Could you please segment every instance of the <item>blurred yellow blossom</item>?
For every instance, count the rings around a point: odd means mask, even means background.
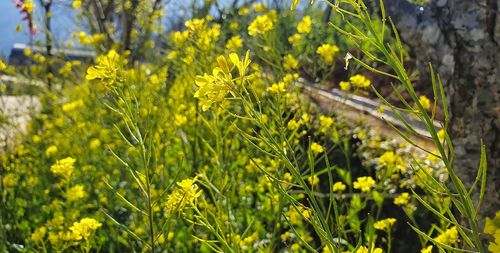
[[[47,230],[45,226],[43,226],[38,228],[32,233],[31,238],[31,240],[38,244],[42,242],[46,234]]]
[[[340,81],[339,85],[341,89],[341,90],[346,91],[348,91],[350,88],[350,82],[342,81]]]
[[[317,48],[316,53],[321,56],[322,59],[328,64],[330,64],[334,62],[334,55],[340,50],[336,45],[328,44],[323,44]]]
[[[401,206],[408,204],[410,197],[409,193],[405,192],[404,192],[394,199],[394,204]]]
[[[257,16],[248,27],[248,34],[251,36],[256,36],[260,34],[264,34],[273,29],[274,23],[273,25],[273,20],[266,15],[260,15],[262,16]]]
[[[78,222],[74,222],[72,226],[69,228],[72,233],[71,232],[72,239],[77,241],[82,240],[88,240],[94,232],[102,226],[102,224],[96,220],[92,218],[83,218]]]
[[[299,67],[299,62],[290,54],[288,54],[284,56],[284,61],[283,66],[285,70],[289,70],[296,69]]]
[[[316,155],[324,152],[324,147],[319,144],[315,142],[314,141],[311,145],[311,149],[312,153]]]
[[[81,0],[73,0],[72,7],[75,9],[79,8],[81,5]]]
[[[364,176],[366,177],[359,177],[353,185],[354,189],[359,189],[363,192],[369,192],[374,185],[375,185],[375,181],[372,177],[368,176]]]
[[[66,197],[68,201],[77,201],[86,197],[87,196],[83,186],[79,184],[68,189],[66,193]]]
[[[351,76],[349,80],[352,85],[358,88],[366,88],[370,86],[371,84],[370,80],[365,77],[365,76],[357,74],[358,75]]]
[[[89,142],[89,147],[91,150],[95,150],[99,148],[101,144],[100,140],[96,138],[96,139],[91,140],[90,144]]]
[[[388,231],[393,226],[396,221],[396,219],[394,218],[386,218],[388,219],[381,220],[374,223],[374,227],[375,229]]]
[[[66,178],[68,178],[72,175],[74,168],[73,164],[77,161],[73,158],[69,157],[56,161],[56,163],[52,165],[50,169],[54,174],[62,176]]]
[[[194,204],[199,196],[203,193],[196,184],[197,177],[190,179],[185,179],[180,182],[176,182],[178,187],[168,196],[166,203],[166,216],[169,217],[176,212],[181,212],[186,206]]]
[[[123,62],[120,55],[116,51],[112,49],[105,55],[99,56],[96,61],[96,65],[91,67],[87,69],[86,79],[91,80],[98,79],[102,81],[108,85],[114,84],[115,80],[120,79],[119,72],[121,70]]]
[[[431,103],[429,99],[425,96],[419,96],[419,101],[422,106],[424,109],[429,110],[431,107]]]
[[[448,229],[447,229],[435,238],[434,239],[438,242],[443,244],[450,245],[457,243],[459,241],[459,237],[457,228],[454,226]]]
[[[55,154],[55,152],[56,154],[58,150],[57,146],[53,145],[49,146],[45,151],[45,155],[49,157]]]
[[[239,35],[235,35],[228,40],[226,44],[226,48],[231,52],[236,52],[240,49],[241,49],[243,45],[243,41],[241,37]]]
[[[311,185],[311,186],[315,187],[314,186],[318,185],[319,181],[320,181],[318,177],[315,175],[314,175],[310,177],[309,176],[308,181]]]
[[[298,23],[297,28],[298,33],[306,34],[310,32],[311,30],[312,24],[312,20],[310,16],[304,16],[302,20]]]
[[[293,45],[294,47],[302,38],[303,37],[299,34],[297,33],[295,34],[294,34],[288,38],[289,43]]]
[[[341,192],[345,190],[346,189],[346,185],[342,182],[337,182],[335,183],[334,183],[332,188],[333,192]]]

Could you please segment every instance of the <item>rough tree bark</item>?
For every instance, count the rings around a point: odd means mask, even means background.
[[[409,45],[421,66],[426,66],[426,62],[432,62],[443,79],[451,112],[449,133],[453,141],[456,153],[453,164],[458,174],[467,186],[471,185],[475,178],[480,159],[480,143],[482,139],[487,149],[488,173],[487,190],[481,212],[479,217],[492,216],[500,209],[500,72],[500,14],[499,10],[500,0],[433,0],[422,7],[412,4],[405,0],[391,0],[385,2],[388,13],[395,22],[402,39]],[[423,67],[423,76],[428,74]]]

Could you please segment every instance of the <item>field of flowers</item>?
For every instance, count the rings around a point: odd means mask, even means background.
[[[478,203],[473,203],[468,192],[484,188],[486,164],[479,166],[476,189],[466,189],[456,175],[451,164],[453,148],[445,128],[437,130],[432,123],[439,106],[446,120],[446,102],[439,79],[433,75],[434,98],[428,98],[412,89],[411,79],[403,64],[408,56],[388,18],[370,13],[362,1],[344,0],[330,5],[334,14],[324,23],[324,5],[311,5],[294,0],[278,6],[250,2],[223,8],[217,17],[201,7],[179,30],[166,33],[160,21],[163,14],[153,1],[124,1],[117,11],[135,10],[137,26],[132,29],[129,48],[111,40],[88,22],[74,33],[74,41],[99,53],[95,61],[85,62],[24,50],[32,65],[25,67],[13,67],[0,62],[0,72],[13,75],[22,75],[48,83],[46,87],[30,87],[28,91],[39,98],[41,106],[15,144],[5,148],[0,155],[0,252],[6,252],[405,252],[500,252],[500,212],[485,221],[477,218]],[[411,113],[427,127],[432,145],[421,147],[412,141],[412,128],[398,131],[406,141],[398,141],[363,123],[349,121],[333,108],[328,112],[321,110],[296,84],[303,80],[319,83],[332,82],[341,90],[358,94],[378,94],[371,87],[377,74],[392,78],[403,108],[397,108],[385,101],[393,111]],[[83,20],[94,1],[74,0],[71,4]],[[31,19],[33,1],[21,1],[21,10]],[[117,29],[110,24],[105,30],[113,36]],[[380,71],[379,66],[389,66],[391,71]],[[4,85],[2,91],[8,93],[11,88]],[[289,9],[299,4],[300,10]],[[205,1],[205,7],[215,1]]]

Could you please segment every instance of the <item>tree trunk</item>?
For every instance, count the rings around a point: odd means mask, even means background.
[[[475,179],[480,160],[480,144],[482,140],[486,146],[488,165],[488,176],[486,194],[480,213],[480,217],[493,216],[500,208],[500,140],[500,21],[499,12],[500,0],[435,0],[422,7],[416,6],[404,0],[385,1],[388,12],[393,19],[403,40],[409,45],[421,66],[421,77],[425,78],[428,74],[426,63],[431,61],[441,76],[447,93],[450,109],[450,118],[449,131],[455,150],[453,165],[459,176],[464,182],[466,186],[470,187]],[[477,202],[479,194],[477,190],[473,197]]]

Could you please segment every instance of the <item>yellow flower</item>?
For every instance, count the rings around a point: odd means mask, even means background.
[[[194,19],[189,20],[185,22],[185,25],[188,30],[192,32],[194,32],[202,30],[205,26],[205,20],[203,19],[194,18]]]
[[[374,228],[380,230],[386,230],[384,231],[390,230],[393,225],[396,221],[396,219],[394,218],[386,218],[388,219],[381,220],[374,223]]]
[[[32,53],[31,49],[28,47],[27,47],[23,50],[23,54],[27,57],[29,57]]]
[[[274,23],[273,25],[273,20],[267,15],[263,15],[256,17],[249,26],[248,29],[248,34],[251,36],[256,36],[260,34],[264,34],[273,29]]]
[[[324,152],[324,147],[319,144],[315,142],[314,141],[311,145],[311,149],[312,153],[316,155]]]
[[[22,5],[22,9],[28,13],[28,14],[32,14],[32,13],[36,6],[34,2],[31,0],[26,0],[24,1],[23,1]]]
[[[313,187],[319,184],[319,179],[318,177],[314,175],[314,176],[309,177],[308,180],[308,181]]]
[[[357,75],[350,77],[350,79],[349,80],[352,85],[359,88],[366,88],[370,86],[371,84],[370,80],[365,77],[361,75],[357,74]]]
[[[229,29],[232,31],[237,31],[239,27],[239,24],[236,22],[231,22],[229,26]]]
[[[265,10],[266,10],[267,7],[266,4],[262,3],[257,3],[253,5],[253,9],[257,12],[261,12]]]
[[[87,69],[86,79],[89,80],[99,79],[103,82],[108,86],[112,85],[117,79],[121,78],[118,72],[122,70],[123,61],[120,55],[116,51],[112,49],[105,55],[98,57],[96,61],[96,65],[91,67]]]
[[[420,96],[419,99],[419,101],[422,106],[425,110],[429,110],[431,107],[431,103],[429,99],[425,96]]]
[[[83,186],[78,184],[79,185],[76,185],[67,190],[66,195],[66,199],[69,201],[73,201],[71,202],[77,201],[86,197],[87,196]]]
[[[432,253],[433,246],[431,245],[421,250],[420,253]]]
[[[11,187],[16,185],[18,181],[18,178],[16,174],[12,173],[8,173],[3,176],[3,185],[6,187]]]
[[[102,224],[96,220],[92,218],[83,218],[78,222],[74,222],[72,226],[70,227],[71,235],[72,239],[76,241],[83,240],[88,240],[95,231],[102,226]]]
[[[375,185],[375,181],[372,177],[368,176],[366,177],[361,177],[357,178],[357,180],[353,185],[354,189],[361,189],[362,192],[369,192],[374,185]]]
[[[394,199],[394,204],[399,205],[397,206],[402,206],[408,204],[410,196],[409,197],[409,193],[406,192],[399,195],[399,196]]]
[[[171,34],[171,40],[173,41],[174,45],[178,47],[182,45],[188,39],[189,35],[190,34],[186,31],[184,32],[176,31]]]
[[[182,180],[181,182],[177,182],[178,189],[177,187],[168,197],[166,203],[166,216],[169,217],[176,212],[181,212],[186,206],[195,204],[196,200],[203,193],[195,183],[197,181],[197,177],[194,178]]]
[[[298,129],[300,126],[301,125],[300,122],[296,121],[295,119],[291,119],[287,124],[287,127],[288,129],[293,131],[294,130]]]
[[[63,112],[67,113],[83,106],[84,106],[84,101],[82,99],[78,99],[78,100],[67,103],[62,106],[62,108]]]
[[[287,70],[297,69],[299,66],[299,62],[290,54],[288,54],[284,56],[284,62],[283,67]]]
[[[73,166],[76,161],[74,158],[68,157],[57,161],[54,165],[52,165],[50,169],[54,174],[62,176],[66,178],[70,177],[74,170],[74,166]]]
[[[180,126],[184,125],[187,121],[188,120],[186,116],[184,115],[179,114],[175,114],[174,117],[174,123],[176,126]]]
[[[286,92],[286,84],[283,82],[273,83],[269,88],[268,86],[267,90],[268,92],[277,94]]]
[[[302,20],[298,23],[297,28],[298,33],[308,34],[311,30],[312,24],[312,20],[310,16],[304,16]]]
[[[500,252],[500,229],[497,229],[495,234],[494,235],[494,241],[491,241],[488,246],[488,250],[491,252]]]
[[[100,147],[101,143],[99,139],[94,139],[89,143],[89,147],[91,150],[95,150]]]
[[[38,228],[32,233],[31,238],[31,240],[38,244],[39,243],[43,240],[45,236],[47,231],[46,227],[43,226]]]
[[[434,238],[437,242],[448,245],[454,244],[459,241],[458,232],[457,228],[454,226],[446,230],[439,235],[435,238]]]
[[[341,89],[341,90],[346,91],[348,91],[350,88],[350,82],[342,81],[339,84],[339,85]]]
[[[341,192],[345,190],[346,189],[346,185],[342,182],[336,182],[335,184],[334,182],[333,188],[333,192]]]
[[[442,142],[444,141],[446,136],[446,132],[445,129],[440,129],[437,133],[438,139]]]
[[[242,38],[238,35],[236,35],[229,39],[227,43],[226,44],[226,48],[231,52],[235,52],[242,48],[243,44],[243,42]]]
[[[45,151],[45,155],[49,157],[56,153],[57,153],[58,149],[56,146],[52,145],[53,146],[49,146]]]
[[[250,13],[250,10],[248,8],[244,7],[240,8],[238,11],[238,15],[243,16],[244,16]]]
[[[2,71],[6,69],[7,67],[5,63],[4,63],[2,59],[0,59],[0,71]]]
[[[72,4],[72,7],[75,9],[79,8],[81,5],[81,0],[74,0]]]
[[[324,61],[328,64],[329,64],[333,63],[334,59],[334,55],[340,50],[336,45],[328,44],[324,44],[317,48],[316,53],[321,56]]]
[[[297,33],[295,34],[294,34],[288,38],[289,43],[293,45],[294,47],[302,38],[303,37],[299,34]]]
[[[495,234],[499,229],[500,231],[500,211],[498,211],[493,219],[492,219],[488,217],[486,218],[484,228],[484,233],[491,235],[495,235]]]
[[[380,156],[378,160],[380,165],[390,168],[395,168],[404,172],[405,170],[404,163],[401,157],[395,155],[393,151],[387,151],[381,156]]]
[[[334,122],[333,118],[324,116],[323,115],[319,117],[320,125],[320,132],[325,133],[327,133],[329,129],[333,126]]]

